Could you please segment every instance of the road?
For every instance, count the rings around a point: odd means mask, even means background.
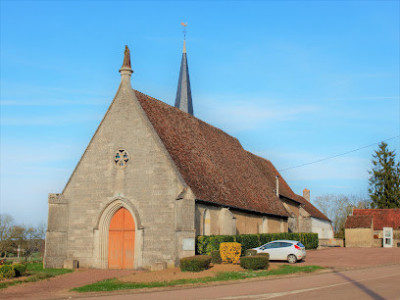
[[[96,299],[107,300],[115,299],[122,300],[127,299],[131,300],[140,299],[153,300],[200,299],[204,300],[209,299],[227,300],[280,299],[292,299],[296,298],[307,299],[338,299],[342,300],[349,299],[400,299],[400,265],[391,265],[346,271],[337,271],[320,274],[315,274],[298,277],[243,282],[224,285],[168,290],[155,292],[139,293],[135,293],[127,292],[119,295],[115,294],[104,296],[96,295]],[[82,299],[95,299],[93,297],[81,298]]]

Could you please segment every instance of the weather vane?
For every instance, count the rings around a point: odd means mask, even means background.
[[[183,32],[184,34],[184,38],[186,41],[186,32],[187,22],[185,23],[186,22],[181,22],[181,24],[184,28]]]

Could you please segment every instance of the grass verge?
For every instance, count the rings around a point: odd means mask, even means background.
[[[170,281],[154,282],[145,283],[127,282],[122,282],[115,278],[101,281],[88,285],[72,289],[72,291],[83,292],[89,292],[110,291],[132,289],[163,287],[170,287],[179,285],[225,281],[245,279],[250,278],[265,277],[273,275],[282,275],[298,273],[310,273],[323,268],[319,266],[298,266],[282,265],[279,269],[271,270],[231,272],[222,272],[218,273],[213,277],[208,277],[192,279],[183,279]]]
[[[24,276],[24,278],[19,279],[17,278],[9,281],[1,282],[0,283],[0,289],[6,288],[10,286],[22,283],[29,282],[33,282],[49,278],[67,273],[72,272],[72,270],[68,269],[44,269],[43,266],[42,262],[34,262],[32,263],[28,263],[27,265],[26,276]]]

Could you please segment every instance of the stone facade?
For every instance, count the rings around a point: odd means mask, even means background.
[[[372,228],[346,228],[345,231],[345,246],[348,247],[373,247],[374,245],[373,230]]]
[[[331,222],[328,221],[315,218],[311,218],[311,223],[312,225],[311,232],[315,233],[319,233],[318,234],[319,239],[333,239],[334,237],[333,230]]]
[[[68,182],[62,194],[49,194],[49,213],[44,265],[48,268],[61,268],[66,260],[78,260],[81,267],[107,268],[108,242],[108,230],[111,216],[120,208],[124,207],[132,214],[135,224],[135,245],[134,268],[149,268],[154,264],[165,262],[169,265],[175,265],[181,257],[194,255],[194,249],[182,250],[183,239],[195,239],[195,203],[193,194],[182,179],[170,157],[136,99],[130,84],[130,74],[123,74],[120,87],[110,107]],[[116,165],[114,157],[119,148],[125,150],[129,155],[129,159],[125,166]]]
[[[226,235],[247,234],[270,233],[288,232],[288,222],[287,218],[277,216],[257,214],[242,211],[204,204],[205,203],[196,203],[196,235]]]

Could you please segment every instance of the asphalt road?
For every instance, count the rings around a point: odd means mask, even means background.
[[[96,295],[96,299],[117,299],[121,300],[126,299],[132,300],[139,299],[153,300],[200,299],[239,300],[244,299],[248,300],[275,299],[330,299],[341,300],[350,299],[354,300],[359,299],[400,299],[400,265],[385,266],[346,271],[337,271],[320,274],[315,274],[298,277],[252,281],[224,285],[170,290],[154,292],[140,293],[126,293],[118,295],[116,294],[104,296]],[[82,299],[95,299],[93,297],[81,298]]]

